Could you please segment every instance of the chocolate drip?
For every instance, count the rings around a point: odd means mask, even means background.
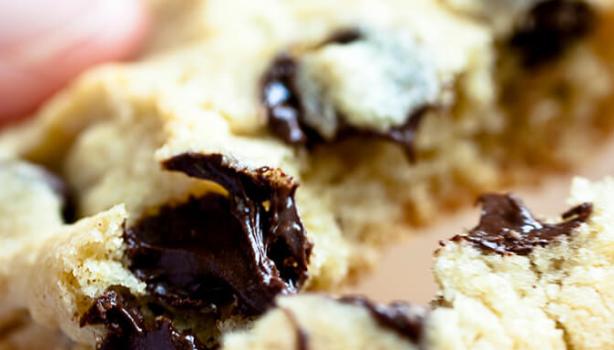
[[[263,78],[261,98],[268,118],[268,126],[272,133],[285,142],[292,145],[305,145],[309,147],[329,142],[334,142],[355,137],[363,137],[376,138],[393,142],[400,145],[407,155],[410,161],[415,161],[415,154],[414,145],[416,132],[426,112],[431,109],[432,105],[425,105],[418,109],[410,112],[404,124],[390,129],[384,132],[368,129],[354,127],[345,123],[342,116],[339,121],[339,127],[333,140],[326,140],[315,130],[305,123],[305,111],[301,101],[301,93],[296,82],[297,71],[300,67],[299,63],[292,57],[286,54],[281,54],[275,58]],[[360,39],[360,32],[347,30],[334,34],[326,43],[344,44]]]
[[[193,198],[180,205],[162,207],[157,214],[144,218],[135,225],[124,230],[130,268],[138,277],[147,283],[150,293],[161,301],[174,307],[204,308],[203,311],[214,312],[226,306],[236,305],[236,312],[246,315],[255,315],[263,312],[272,305],[276,295],[296,293],[306,279],[311,245],[307,240],[294,201],[296,184],[278,169],[262,168],[252,171],[227,165],[220,154],[208,155],[186,153],[167,160],[163,165],[169,170],[180,171],[190,176],[217,182],[229,192],[228,196],[209,194],[201,198]]]
[[[539,246],[543,247],[547,245],[558,237],[570,235],[573,230],[588,220],[592,212],[592,207],[591,203],[585,203],[571,209],[562,215],[563,222],[553,224],[545,223],[536,218],[524,205],[520,200],[511,195],[495,194],[490,194],[480,197],[479,201],[482,205],[482,215],[479,224],[470,231],[468,235],[456,236],[452,240],[465,239],[486,252],[493,252],[501,254],[511,254],[526,255],[531,253],[535,247]]]
[[[201,344],[190,331],[181,332],[176,329],[168,318],[160,316],[148,321],[139,309],[137,301],[126,287],[115,286],[110,288],[96,300],[89,310],[83,315],[80,321],[81,326],[103,324],[107,330],[106,336],[97,343],[97,350],[120,350],[124,349],[137,350],[204,350],[205,346]]]
[[[388,305],[384,305],[376,304],[363,297],[357,296],[346,296],[339,299],[340,302],[362,307],[368,310],[370,314],[381,326],[391,330],[415,344],[419,344],[422,338],[424,323],[424,314],[420,309],[403,302],[394,302]]]
[[[307,332],[303,329],[296,318],[295,314],[289,309],[281,308],[282,311],[286,316],[289,321],[292,325],[295,330],[296,336],[296,350],[309,350],[309,336]]]
[[[528,67],[532,67],[547,63],[562,55],[567,49],[592,31],[596,18],[594,11],[589,4],[583,1],[571,0],[548,0],[539,3],[531,10],[527,16],[519,25],[515,32],[509,40],[511,47],[519,51],[521,55],[523,64]]]

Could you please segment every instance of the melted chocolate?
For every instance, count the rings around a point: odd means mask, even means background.
[[[399,302],[394,302],[388,305],[384,305],[376,304],[363,297],[355,296],[347,296],[339,299],[339,301],[345,303],[362,307],[368,310],[370,314],[380,325],[393,331],[400,336],[409,340],[415,344],[419,344],[422,338],[424,322],[424,314],[415,311],[410,304]]]
[[[289,321],[295,329],[296,337],[296,350],[309,350],[309,336],[307,332],[301,327],[294,313],[290,309],[281,308],[282,311],[286,316]]]
[[[572,0],[548,0],[539,3],[532,9],[516,30],[509,41],[511,47],[519,51],[521,55],[523,64],[529,67],[537,66],[551,61],[563,54],[565,50],[590,33],[594,26],[596,18],[594,11],[587,2]]]
[[[190,331],[181,332],[176,329],[168,318],[159,316],[151,320],[146,320],[139,308],[136,300],[129,290],[124,287],[115,286],[110,288],[96,300],[89,310],[80,319],[81,326],[103,324],[107,330],[106,336],[97,343],[97,350],[120,350],[124,349],[137,350],[200,350],[205,348]]]
[[[547,245],[558,237],[568,235],[576,228],[588,220],[592,212],[592,207],[591,203],[585,203],[571,209],[562,215],[563,222],[555,224],[545,223],[536,218],[524,205],[520,200],[511,195],[495,194],[490,194],[480,197],[479,201],[482,205],[482,212],[479,224],[466,235],[454,237],[452,240],[465,239],[486,252],[493,252],[501,254],[512,254],[525,255],[530,254],[535,247],[539,246],[543,247]]]
[[[338,44],[343,45],[351,43],[362,39],[364,36],[362,32],[356,28],[345,28],[339,30],[335,32],[325,40],[323,42],[320,46],[324,46],[330,44]]]
[[[306,145],[310,147],[327,142],[319,133],[305,123],[304,110],[301,100],[301,93],[296,83],[297,70],[300,69],[299,64],[295,59],[285,53],[275,58],[264,76],[261,97],[268,119],[268,126],[272,133],[285,142],[294,145]],[[411,161],[415,161],[415,154],[414,147],[415,135],[424,114],[432,107],[424,106],[410,114],[404,124],[384,132],[373,130],[356,128],[343,123],[343,117],[339,121],[340,125],[333,142],[347,138],[360,136],[365,137],[373,137],[394,142],[401,146]],[[324,43],[346,44],[361,38],[360,32],[346,29],[335,34]]]
[[[229,192],[228,196],[209,194],[200,198],[193,198],[180,205],[161,207],[157,214],[142,219],[135,225],[125,230],[125,237],[130,268],[138,277],[147,283],[149,292],[161,301],[174,307],[197,308],[207,312],[216,312],[225,306],[236,305],[235,311],[245,315],[255,315],[263,312],[272,305],[276,295],[295,293],[306,279],[311,245],[307,240],[294,201],[296,186],[290,178],[277,169],[263,168],[251,171],[226,165],[221,154],[207,155],[186,153],[168,160],[163,164],[168,170],[180,171],[190,176],[217,182]]]
[[[308,140],[307,133],[317,135],[314,131],[309,129],[303,122],[303,108],[295,81],[295,78],[297,74],[298,64],[293,58],[286,54],[282,54],[275,58],[273,62],[267,71],[263,80],[262,95],[262,100],[267,112],[269,129],[278,137],[288,144],[306,144]]]

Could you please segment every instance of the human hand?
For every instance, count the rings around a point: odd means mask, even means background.
[[[86,68],[101,62],[125,59],[136,53],[145,36],[148,26],[148,19],[142,0],[0,0],[0,126],[21,119],[35,111],[38,106]]]

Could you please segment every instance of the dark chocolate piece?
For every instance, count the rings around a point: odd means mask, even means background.
[[[269,127],[274,134],[288,144],[299,145],[323,141],[316,131],[308,127],[303,120],[303,108],[298,89],[295,82],[298,66],[298,62],[288,54],[284,53],[277,56],[265,74],[263,80],[261,97],[267,112]],[[331,44],[347,44],[360,39],[363,33],[354,28],[348,28],[337,31],[321,43],[319,47]]]
[[[298,63],[290,56],[285,53],[276,57],[264,76],[262,90],[262,100],[267,112],[268,120],[268,126],[274,134],[288,144],[306,144],[308,140],[306,133],[309,128],[303,123],[303,109],[295,82],[298,67]]]
[[[345,28],[336,31],[326,39],[323,42],[320,46],[324,46],[330,44],[338,44],[343,45],[351,43],[360,40],[364,37],[363,33],[357,28]]]
[[[289,309],[281,308],[282,311],[286,316],[289,321],[295,329],[296,337],[296,350],[309,350],[309,336],[307,332],[303,329],[296,318],[295,314]]]
[[[519,51],[524,65],[528,67],[535,67],[549,62],[560,56],[571,46],[591,32],[594,27],[596,16],[593,9],[587,2],[576,0],[548,0],[539,3],[528,13],[509,40],[511,47]]]
[[[250,315],[260,314],[272,305],[276,295],[296,293],[306,279],[311,246],[307,240],[294,201],[295,183],[278,169],[261,168],[253,171],[236,168],[225,163],[223,156],[217,154],[207,155],[188,153],[168,159],[163,165],[169,170],[180,171],[190,176],[217,182],[228,191],[228,195],[209,194],[199,198],[193,198],[182,204],[162,207],[156,214],[144,218],[124,231],[130,268],[140,279],[147,283],[150,293],[164,303],[173,306],[215,312],[226,306],[236,305],[235,313]]]
[[[307,125],[304,120],[304,108],[301,101],[300,92],[296,83],[297,70],[300,69],[299,64],[295,59],[285,53],[276,57],[265,74],[262,85],[262,99],[268,119],[268,126],[272,133],[285,142],[292,145],[306,145],[310,147],[327,142],[317,131]],[[391,141],[400,145],[407,155],[410,161],[415,161],[414,141],[416,132],[424,115],[432,106],[428,105],[411,112],[405,124],[392,128],[386,132],[356,128],[343,123],[343,117],[339,121],[340,125],[333,142],[357,136],[378,138]],[[360,32],[348,31],[338,32],[339,37],[333,36],[330,40],[334,43],[347,43],[360,39]]]
[[[576,228],[588,220],[592,212],[592,207],[591,203],[585,203],[571,209],[562,215],[563,222],[553,224],[545,223],[536,218],[524,205],[520,200],[510,194],[488,194],[480,197],[479,201],[482,205],[482,212],[479,224],[466,235],[456,236],[453,240],[463,239],[472,243],[477,247],[487,252],[493,252],[501,254],[512,254],[525,255],[530,254],[535,247],[539,246],[543,247],[547,245],[558,237],[568,235]]]
[[[348,304],[359,306],[368,310],[370,314],[380,325],[393,331],[400,336],[409,340],[415,344],[419,344],[422,338],[424,323],[424,313],[420,312],[409,304],[402,302],[394,302],[387,305],[376,304],[364,297],[358,296],[346,296],[339,299],[339,301]]]
[[[150,320],[146,318],[140,310],[137,301],[126,287],[115,286],[108,289],[103,295],[96,299],[93,305],[82,317],[80,321],[81,326],[103,324],[107,331],[106,335],[98,341],[97,350],[153,350],[204,350],[205,348],[190,331],[179,332],[168,318],[160,316]]]

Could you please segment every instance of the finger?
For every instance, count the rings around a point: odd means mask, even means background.
[[[47,98],[85,69],[100,62],[124,59],[131,56],[137,51],[145,36],[148,25],[148,18],[142,2],[138,0],[22,0],[18,1],[0,1],[0,101],[0,124],[22,118],[31,113]]]

